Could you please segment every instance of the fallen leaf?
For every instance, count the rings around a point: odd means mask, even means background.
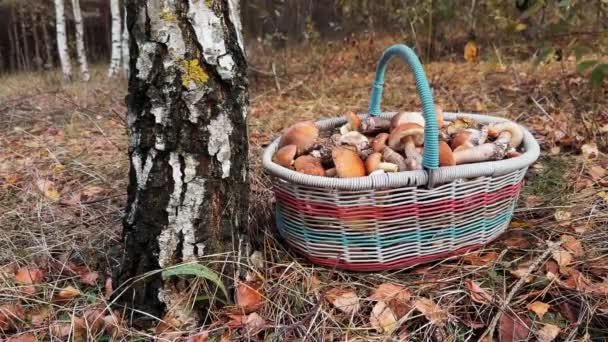
[[[57,201],[60,196],[59,192],[53,181],[42,179],[40,179],[36,181],[36,185],[40,192],[41,191],[44,195],[44,196],[53,201]]]
[[[596,143],[588,143],[590,144],[585,144],[581,146],[581,151],[585,159],[592,159],[596,158],[599,154],[598,148]]]
[[[477,283],[472,280],[467,280],[466,285],[470,292],[471,297],[473,301],[483,304],[488,304],[492,302],[492,295],[482,288]]]
[[[321,286],[321,281],[317,276],[313,274],[313,275],[307,278],[308,289],[308,293],[309,292],[317,293]]]
[[[419,311],[426,317],[428,321],[439,326],[443,326],[446,319],[447,321],[447,313],[444,311],[436,304],[430,299],[426,298],[420,298],[415,301],[414,307]]]
[[[553,260],[548,260],[545,264],[545,268],[547,272],[546,274],[547,278],[552,279],[550,280],[556,279],[559,274],[559,267],[557,263]]]
[[[70,300],[77,297],[81,295],[81,292],[77,289],[72,286],[67,286],[59,291],[56,297],[60,300]]]
[[[522,263],[518,265],[516,270],[511,270],[510,273],[514,276],[520,279],[524,277],[526,277],[525,282],[528,283],[532,281],[533,277],[532,275],[528,273],[528,271],[530,263],[529,261]]]
[[[554,217],[557,222],[565,222],[570,221],[572,214],[570,211],[559,209],[561,210],[556,210],[554,214]]]
[[[464,260],[472,265],[477,266],[488,266],[492,264],[497,260],[498,254],[495,252],[491,252],[484,254],[478,253],[468,254],[463,257]]]
[[[0,332],[6,330],[11,330],[17,327],[25,318],[25,313],[23,307],[19,303],[15,304],[5,304],[0,306]]]
[[[75,316],[71,316],[71,322],[57,322],[53,323],[49,326],[49,330],[52,337],[63,338],[70,336],[72,341],[82,340],[86,334],[86,325],[83,319]]]
[[[51,307],[47,306],[43,306],[39,308],[38,308],[34,311],[29,313],[30,319],[33,326],[38,327],[45,325],[48,321],[51,316],[52,312]]]
[[[560,267],[564,267],[569,265],[572,261],[572,255],[567,251],[561,248],[555,249],[557,250],[552,251],[552,255],[553,259],[557,262]]]
[[[86,188],[81,192],[81,198],[84,200],[89,200],[93,199],[106,191],[105,189],[99,186],[90,186]]]
[[[170,313],[167,313],[158,323],[155,328],[154,331],[156,335],[161,335],[177,331],[182,325],[180,321]]]
[[[266,325],[265,321],[261,316],[254,312],[248,315],[245,322],[245,325],[250,335],[256,335],[264,329]]]
[[[384,333],[389,334],[395,330],[396,326],[397,319],[391,309],[383,302],[379,300],[373,308],[370,317],[370,323],[373,328],[380,333]]]
[[[104,297],[109,298],[110,298],[113,292],[112,279],[111,277],[108,277],[105,282],[104,289]]]
[[[562,246],[569,251],[576,257],[580,257],[584,255],[584,251],[581,243],[574,237],[573,236],[564,234],[565,235],[561,235],[560,239],[562,243]]]
[[[605,177],[608,172],[608,171],[600,166],[596,165],[591,167],[588,173],[590,173],[589,174],[593,180],[597,180],[602,178]]]
[[[549,150],[549,153],[552,155],[559,155],[561,151],[561,150],[560,146],[555,146],[553,147]]]
[[[264,268],[265,261],[263,256],[261,252],[259,251],[254,251],[250,257],[249,258],[249,262],[251,266],[260,270]]]
[[[98,309],[91,309],[85,311],[83,315],[84,322],[85,322],[88,329],[87,330],[92,332],[95,336],[96,335],[103,330],[105,326],[104,315],[103,311]]]
[[[500,341],[503,342],[529,341],[531,324],[530,320],[526,317],[513,316],[512,314],[506,312],[501,315],[499,326]]]
[[[541,342],[550,342],[554,340],[559,334],[561,330],[559,327],[551,324],[547,324],[543,326],[543,328],[538,331],[538,341]]]
[[[518,230],[514,231],[507,231],[501,240],[505,245],[511,248],[524,249],[528,248],[532,245],[527,235],[522,232],[524,231]]]
[[[107,333],[115,338],[123,335],[123,328],[125,327],[125,323],[118,311],[114,311],[103,318],[105,325],[105,329]]]
[[[262,303],[262,296],[258,289],[260,286],[255,282],[241,282],[237,287],[235,295],[236,299],[235,298],[236,305],[246,313],[250,313],[257,310],[261,307]]]
[[[529,310],[535,313],[540,319],[541,320],[543,319],[544,315],[548,310],[550,307],[550,305],[539,301],[535,301],[527,305],[528,310]]]
[[[248,315],[228,314],[228,316],[230,319],[226,324],[228,328],[233,329],[244,327],[246,323]]]
[[[337,288],[333,288],[326,292],[325,295],[326,300],[339,310],[347,314],[351,314],[359,310],[359,298],[353,290],[349,289]]]
[[[23,267],[16,271],[18,272],[15,275],[15,281],[20,284],[28,285],[32,285],[39,284],[43,281],[44,277],[44,271],[38,268],[33,268]],[[36,286],[23,286],[18,289],[24,294],[31,295],[36,292]]]
[[[207,331],[203,331],[203,332],[195,334],[195,335],[188,336],[186,339],[181,339],[178,341],[191,342],[206,342],[209,334]]]
[[[396,299],[403,302],[408,302],[411,297],[411,292],[406,288],[400,285],[393,284],[389,283],[383,283],[373,290],[372,295],[368,298],[371,300],[382,301],[387,302],[393,299]]]
[[[81,283],[86,285],[95,286],[97,285],[97,281],[99,277],[99,273],[97,272],[87,272],[82,274],[81,274],[79,279]]]
[[[24,333],[24,334],[13,336],[5,340],[7,342],[37,342],[38,340],[34,334],[32,333]]]

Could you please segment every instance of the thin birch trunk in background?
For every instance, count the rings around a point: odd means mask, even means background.
[[[63,77],[65,81],[71,81],[72,76],[71,61],[69,54],[67,43],[66,30],[65,20],[64,5],[63,0],[54,0],[55,5],[56,19],[57,44],[58,48]]]
[[[49,69],[53,68],[54,64],[52,50],[51,38],[48,31],[48,23],[45,17],[40,16],[40,25],[42,29],[43,36],[43,40],[45,49],[46,60],[44,64],[45,69]]]
[[[126,7],[123,19],[122,34],[122,67],[126,76],[128,77],[129,71],[129,35],[127,25],[127,18]]]
[[[26,28],[26,18],[25,14],[26,10],[22,2],[18,10],[21,33],[21,37],[23,44],[23,51],[25,67],[27,70],[31,70],[31,63],[30,65],[31,56],[29,46],[28,36]]]
[[[37,70],[41,69],[43,63],[41,55],[40,46],[40,38],[38,30],[38,9],[34,9],[30,11],[31,29],[33,34],[34,48],[34,65]]]
[[[121,58],[121,18],[120,11],[119,0],[110,0],[110,6],[112,21],[111,35],[112,41],[111,61],[110,66],[108,72],[108,77],[110,78],[114,77],[117,73],[120,66]]]
[[[90,78],[85,48],[84,43],[83,28],[82,15],[79,0],[72,0],[72,4],[75,24],[76,32],[76,43],[78,63],[80,67],[81,79],[84,82],[88,82]]]

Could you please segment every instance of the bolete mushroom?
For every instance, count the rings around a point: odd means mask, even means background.
[[[320,159],[314,157],[309,155],[304,155],[299,157],[295,160],[294,165],[296,171],[306,174],[316,176],[325,176],[325,171],[321,164]]]
[[[365,161],[366,170],[368,175],[372,173],[377,170],[382,170],[386,172],[398,172],[398,165],[392,163],[382,162],[382,153],[376,152],[367,157]]]
[[[279,148],[289,145],[295,145],[297,149],[296,155],[301,155],[307,152],[314,147],[319,135],[319,131],[314,122],[310,121],[302,121],[304,122],[299,122],[289,127],[281,137],[279,144]]]
[[[335,147],[332,151],[332,155],[336,170],[337,176],[342,178],[361,177],[365,176],[366,174],[365,166],[363,162],[356,151],[343,147]]]
[[[345,134],[352,131],[359,131],[361,128],[361,121],[358,116],[354,113],[350,111],[346,113],[347,123],[341,126],[340,129],[340,133],[344,135]]]
[[[516,148],[522,143],[524,134],[523,131],[519,125],[513,122],[507,122],[498,123],[490,126],[488,130],[488,136],[492,138],[498,138],[502,133],[508,132],[511,135],[508,138],[504,133],[503,135],[503,139],[508,141],[508,145],[512,148]]]
[[[361,133],[356,131],[352,131],[345,134],[341,136],[339,141],[341,145],[346,145],[354,147],[360,155],[361,159],[366,159],[373,151],[370,145],[370,143],[367,137]]]
[[[403,124],[411,123],[416,124],[424,128],[425,124],[424,118],[421,113],[413,112],[401,112],[392,117],[391,122],[391,130],[392,130]]]
[[[469,148],[480,144],[480,139],[482,135],[480,130],[471,128],[467,128],[458,132],[454,134],[451,143],[451,148],[454,150],[458,148],[463,147],[460,149]]]
[[[274,162],[282,166],[287,168],[291,168],[294,163],[295,158],[297,150],[296,145],[286,145],[278,150],[275,154],[274,158]]]
[[[444,141],[439,141],[439,166],[452,166],[456,164],[454,159],[453,152],[449,145]]]
[[[398,166],[398,171],[404,171],[408,170],[408,169],[405,158],[398,153],[389,147],[387,146],[383,149],[382,154],[382,156],[385,161],[390,163],[395,164]]]
[[[332,149],[336,146],[340,146],[340,139],[342,136],[337,133],[327,137],[323,138],[319,140],[315,147],[315,149],[310,152],[310,155],[320,159],[323,165],[328,165],[333,163],[332,158]]]
[[[416,149],[416,147],[422,146],[424,141],[424,131],[423,127],[417,124],[410,123],[408,124],[403,124],[395,128],[391,133],[388,139],[388,146],[397,151],[404,150],[407,158],[415,162],[408,164],[415,169],[421,169],[421,160],[422,158],[420,154]]]
[[[386,143],[389,137],[389,133],[380,133],[373,139],[372,144],[372,148],[374,152],[382,152],[386,146]]]
[[[486,161],[497,160],[503,159],[506,152],[505,148],[494,143],[486,143],[476,146],[464,149],[457,150],[453,152],[453,157],[456,165]]]

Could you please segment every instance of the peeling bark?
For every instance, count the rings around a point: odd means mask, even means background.
[[[110,0],[110,6],[112,22],[111,31],[111,39],[112,43],[111,48],[111,60],[110,65],[108,71],[108,77],[110,78],[114,77],[117,73],[120,67],[121,57],[121,49],[122,45],[121,40],[121,28],[122,30],[119,0]]]
[[[64,0],[54,0],[55,5],[56,19],[56,26],[57,42],[61,66],[64,80],[67,81],[71,81],[72,76],[71,61],[69,54],[67,42],[65,20],[64,4]]]
[[[116,284],[123,284],[133,277],[155,270],[218,253],[226,253],[230,258],[241,240],[247,224],[248,198],[248,146],[246,120],[248,97],[245,59],[239,32],[238,9],[231,0],[133,0],[128,2],[127,13],[131,44],[128,107],[129,156],[131,161],[128,203],[123,229],[124,251],[122,265],[115,275]],[[123,298],[138,308],[150,313],[159,313],[164,306],[173,306],[174,291],[172,282],[163,283],[157,274],[132,285]]]
[[[80,5],[80,0],[72,0],[72,4],[73,10],[75,27],[76,35],[76,42],[77,58],[80,69],[81,77],[82,82],[88,82],[90,78],[85,48],[84,41],[83,27],[82,16]]]

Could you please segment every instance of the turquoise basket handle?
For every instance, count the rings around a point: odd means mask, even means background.
[[[424,120],[425,120],[424,139],[424,150],[422,166],[428,170],[436,170],[439,164],[438,145],[438,129],[436,119],[436,112],[430,88],[423,68],[417,56],[412,49],[402,44],[396,44],[385,50],[378,63],[371,96],[369,108],[369,114],[373,116],[377,116],[381,114],[380,104],[381,104],[385,74],[388,63],[394,56],[398,56],[406,61],[415,77],[416,87],[422,103]]]

